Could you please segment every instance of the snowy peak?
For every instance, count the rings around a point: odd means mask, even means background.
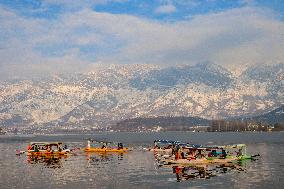
[[[188,85],[196,83],[197,84],[202,84],[218,88],[225,88],[233,84],[233,80],[232,75],[229,71],[222,67],[212,63],[205,62],[191,66],[187,65],[178,67],[170,67],[149,72],[144,75],[140,75],[130,80],[130,84],[131,86],[140,90],[143,90],[147,88],[162,89],[175,87],[179,85]]]
[[[255,80],[261,82],[269,81],[277,79],[279,79],[284,72],[284,64],[267,65],[263,64],[261,65],[255,65],[250,67],[244,72],[243,73],[243,77],[247,77],[246,78]]]
[[[224,118],[238,116],[252,116],[269,111],[280,106],[284,103],[284,64],[252,66],[243,69],[242,74],[237,75],[222,66],[208,62],[204,62],[194,65],[186,65],[167,68],[150,65],[116,65],[96,67],[88,73],[81,73],[70,75],[55,75],[49,78],[25,80],[1,81],[0,86],[0,124],[6,126],[37,126],[42,125],[65,126],[86,126],[103,127],[121,120],[139,117],[172,116],[195,116],[208,119]]]

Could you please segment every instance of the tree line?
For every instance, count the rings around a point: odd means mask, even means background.
[[[212,122],[211,127],[208,127],[208,131],[211,132],[232,132],[251,131],[283,131],[284,129],[284,123],[281,123],[269,124],[265,122],[250,120],[251,121],[229,120],[212,120]]]

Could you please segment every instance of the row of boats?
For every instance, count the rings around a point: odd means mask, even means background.
[[[208,179],[227,172],[232,171],[236,171],[239,173],[246,170],[246,166],[247,160],[257,160],[259,154],[255,155],[251,155],[247,154],[247,146],[244,144],[220,145],[204,145],[185,143],[177,141],[163,140],[155,140],[153,147],[143,149],[146,151],[153,152],[156,161],[158,166],[166,170],[171,170],[176,177],[176,181],[179,182],[187,180],[198,179]]]
[[[196,144],[184,143],[177,141],[161,140],[157,140],[153,142],[155,147],[146,149],[145,150],[154,152],[156,158],[160,164],[167,165],[174,164],[191,166],[203,164],[221,164],[235,162],[250,159],[255,159],[259,155],[251,155],[247,154],[246,144],[239,144],[216,146],[218,145],[200,145]]]
[[[45,157],[52,156],[65,156],[70,155],[79,150],[82,150],[86,152],[91,152],[106,153],[110,152],[121,153],[125,153],[132,149],[124,148],[122,143],[117,143],[105,141],[102,141],[88,140],[85,148],[77,148],[69,149],[66,144],[64,144],[61,142],[30,142],[27,147],[27,150],[18,150],[16,151],[16,155],[25,154],[29,156],[41,156]]]
[[[143,150],[149,152],[154,152],[154,154],[159,163],[165,165],[177,164],[182,165],[189,165],[212,164],[220,164],[227,163],[249,159],[253,159],[260,155],[247,155],[246,144],[241,144],[225,145],[221,146],[213,145],[208,146],[206,145],[200,145],[167,140],[155,140],[153,146],[148,148],[144,148]],[[105,141],[88,140],[85,148],[76,148],[70,149],[65,145],[61,142],[30,142],[27,147],[27,150],[23,151],[18,150],[16,155],[25,154],[29,156],[39,156],[43,157],[66,156],[71,155],[79,150],[84,152],[107,153],[126,153],[133,150],[132,148],[126,148],[121,142],[117,143]]]
[[[106,141],[87,140],[84,148],[69,148],[61,142],[30,142],[27,147],[27,150],[21,151],[17,151],[18,155],[23,154],[27,154],[27,160],[29,164],[42,164],[46,167],[55,169],[63,166],[62,160],[64,160],[70,156],[74,156],[83,155],[88,161],[88,166],[99,166],[107,162],[115,163],[116,159],[121,161],[127,152],[130,156],[133,151],[139,151],[140,155],[147,153],[153,154],[156,162],[154,165],[159,169],[172,172],[175,176],[177,182],[195,179],[207,179],[233,170],[238,172],[245,171],[246,160],[254,160],[260,155],[251,155],[247,154],[246,144],[220,145],[222,146],[212,145],[200,145],[167,140],[155,140],[152,146],[145,148],[133,148],[125,147],[122,143],[118,143]]]

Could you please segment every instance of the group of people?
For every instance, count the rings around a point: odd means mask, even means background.
[[[44,151],[51,152],[55,151],[54,148],[53,150],[51,145],[28,145],[27,150],[30,151],[32,150],[34,152]],[[56,151],[57,149],[60,153],[63,150],[68,149],[67,145],[65,144],[63,148],[59,147],[61,146],[56,146]],[[53,146],[55,146],[54,144]]]
[[[175,158],[176,160],[179,159],[186,159],[190,160],[195,159],[200,159],[205,157],[205,155],[203,154],[201,149],[191,149],[181,148],[177,148],[179,149],[174,149],[172,152],[174,156],[175,154]]]
[[[189,148],[178,145],[173,145],[171,144],[162,148],[160,147],[156,144],[154,144],[154,149],[164,149],[162,150],[170,149],[172,150],[172,154],[170,155],[174,155],[176,160],[179,159],[189,159],[187,160],[196,159],[200,159],[208,157],[218,157],[222,159],[227,157],[227,153],[225,149],[222,148],[218,150],[216,149],[208,149],[211,152],[207,153],[206,150],[207,149],[194,148]]]
[[[103,142],[102,146],[99,148],[103,149],[106,149],[108,147],[107,142]],[[117,147],[118,150],[123,149],[123,143],[119,143],[118,142]],[[87,149],[90,149],[91,147],[91,142],[89,139],[87,142]]]

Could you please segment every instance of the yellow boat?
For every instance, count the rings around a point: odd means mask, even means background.
[[[47,142],[32,142],[28,145],[26,153],[29,156],[41,156],[45,157],[58,156],[65,156],[69,154],[70,153],[70,149],[68,149],[66,145],[63,147],[62,148],[63,143],[61,142],[51,142],[53,143]]]
[[[69,154],[70,153],[62,152],[53,152],[45,151],[41,151],[39,152],[27,152],[27,155],[30,156],[40,156],[44,157],[59,156],[65,156]]]
[[[85,152],[98,152],[102,153],[109,152],[124,153],[128,152],[128,148],[117,149],[109,148],[85,148]]]
[[[86,152],[92,152],[105,153],[109,152],[120,153],[124,153],[128,152],[129,149],[124,147],[122,143],[117,143],[117,146],[115,147],[110,147],[109,144],[115,144],[112,142],[101,142],[88,140],[87,145],[87,147],[83,150]],[[95,146],[91,146],[91,142],[93,144],[95,144]]]

